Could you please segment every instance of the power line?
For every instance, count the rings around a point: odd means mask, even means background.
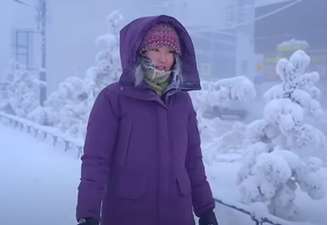
[[[274,10],[263,15],[256,17],[253,19],[249,21],[245,21],[238,24],[236,24],[230,27],[224,28],[222,29],[236,29],[237,27],[245,25],[256,22],[276,14],[293,6],[297,4],[302,2],[304,0],[296,0],[292,2]]]
[[[255,18],[255,21],[258,21],[270,16],[280,12],[288,8],[293,6],[294,5],[302,2],[304,0],[295,0],[295,1],[288,4],[279,8],[268,13],[261,16]]]
[[[31,7],[31,5],[27,3],[20,0],[12,0],[15,2],[26,6]]]
[[[297,4],[302,2],[304,0],[295,0],[285,5],[263,15],[256,17],[251,20],[240,22],[242,23],[235,24],[231,26],[227,27],[223,27],[215,30],[207,27],[200,28],[199,30],[202,31],[216,32],[221,33],[222,30],[232,30],[237,28],[241,26],[247,25],[266,18],[276,14],[293,6]]]

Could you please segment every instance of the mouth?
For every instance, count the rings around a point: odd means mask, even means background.
[[[164,66],[156,66],[155,68],[158,70],[163,71],[167,71],[168,69]]]

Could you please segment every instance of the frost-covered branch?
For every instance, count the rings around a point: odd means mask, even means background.
[[[268,218],[266,217],[259,217],[257,216],[253,213],[243,208],[236,206],[232,204],[227,203],[219,199],[215,198],[214,197],[215,202],[230,208],[234,210],[238,211],[249,216],[254,222],[257,225],[262,225],[264,222],[267,223],[274,225],[282,225],[284,224],[274,222]]]

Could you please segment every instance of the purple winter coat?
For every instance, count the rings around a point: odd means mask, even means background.
[[[200,138],[197,126],[196,114],[193,108],[190,96],[186,91],[200,89],[200,85],[193,45],[189,35],[183,26],[173,17],[163,15],[151,17],[145,17],[134,20],[123,28],[120,33],[120,50],[123,72],[119,82],[110,85],[103,89],[97,98],[90,115],[87,130],[87,134],[82,158],[81,181],[78,190],[78,198],[76,218],[93,217],[100,221],[102,225],[195,225],[192,212],[199,216],[204,212],[215,207],[210,187],[205,174],[200,145]],[[182,49],[182,71],[183,81],[177,89],[171,90],[163,100],[152,90],[143,86],[134,86],[135,70],[137,63],[137,51],[145,34],[155,23],[166,22],[174,26],[179,36]]]

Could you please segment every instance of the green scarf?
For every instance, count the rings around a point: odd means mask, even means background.
[[[158,73],[154,71],[154,73],[145,73],[144,79],[149,86],[160,96],[163,94],[170,82],[169,81],[171,71],[167,71],[159,73]]]
[[[155,67],[149,60],[144,58],[142,62],[142,66],[144,74],[144,81],[160,96],[162,96],[170,82],[170,79],[171,71],[161,71],[155,68]]]

